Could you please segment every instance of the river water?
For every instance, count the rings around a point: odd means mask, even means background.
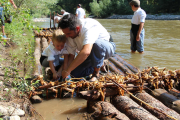
[[[124,59],[131,63],[135,66],[142,70],[148,67],[157,66],[160,68],[164,68],[171,70],[180,69],[180,21],[178,20],[173,20],[169,21],[165,20],[146,20],[144,28],[145,28],[144,54],[139,54],[138,52],[134,54],[133,55],[130,51],[130,38],[129,36],[131,21],[130,19],[97,19],[108,31],[112,36],[116,45],[116,53],[120,54]],[[60,99],[46,100],[39,104],[35,104],[34,106],[39,113],[47,120],[61,120],[59,119],[65,120],[69,117],[73,120],[78,120],[82,119],[82,114],[85,110],[86,102],[86,100],[79,99],[75,98],[70,98],[72,99]],[[50,27],[49,22],[49,21],[45,22],[42,22],[34,23],[40,27]]]

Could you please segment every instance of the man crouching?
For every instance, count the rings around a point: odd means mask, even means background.
[[[101,67],[103,67],[103,63],[104,59],[107,59],[113,55],[115,51],[115,43],[111,41],[110,40],[110,35],[104,27],[97,21],[93,19],[88,18],[84,19],[78,19],[75,15],[71,14],[69,14],[64,16],[60,22],[59,21],[58,27],[60,27],[66,36],[67,38],[67,49],[70,54],[64,56],[64,65],[65,63],[67,67],[66,69],[62,71],[62,77],[65,78],[70,74],[74,77],[83,77],[92,74],[91,80],[89,81],[95,81],[98,76],[99,78],[99,72]],[[76,50],[80,51],[76,57],[75,56]]]

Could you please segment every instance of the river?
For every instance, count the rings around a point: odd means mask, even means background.
[[[144,28],[145,28],[144,54],[140,54],[138,53],[132,54],[130,51],[130,39],[129,35],[131,24],[130,19],[97,19],[108,31],[112,36],[116,45],[116,52],[126,60],[142,70],[148,67],[157,66],[160,68],[165,68],[171,70],[180,69],[180,46],[179,48],[180,42],[180,21],[178,20],[169,20],[171,21],[163,20],[146,20]],[[63,120],[67,119],[67,116],[71,118],[73,119],[71,120],[78,120],[82,119],[82,115],[85,110],[86,102],[86,100],[79,99],[75,98],[67,99],[61,99],[57,98],[59,99],[47,100],[46,100],[39,104],[35,104],[34,106],[39,113],[47,120],[58,120],[61,118]],[[45,21],[47,22],[38,22],[35,24],[41,27],[50,27],[49,25],[49,21]]]

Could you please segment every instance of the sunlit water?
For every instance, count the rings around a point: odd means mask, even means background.
[[[130,19],[98,19],[98,20],[108,31],[112,36],[117,47],[116,52],[121,55],[124,59],[131,63],[135,66],[141,69],[141,70],[147,67],[156,66],[160,68],[162,68],[166,67],[166,68],[171,70],[180,69],[180,21],[178,20],[167,21],[165,20],[146,20],[145,25],[145,36],[144,47],[145,49],[144,54],[135,53],[135,54],[130,53],[130,39],[129,35],[131,22],[130,23]],[[86,106],[86,100],[78,99],[74,98],[72,99],[64,99],[66,100],[57,99],[45,101],[39,104],[35,104],[34,106],[39,113],[47,120],[59,120],[62,116],[62,120],[67,118],[67,116],[69,116],[73,117],[73,120],[77,120],[81,119],[81,114],[83,112],[78,110],[81,109]],[[49,22],[44,22],[42,23],[37,23],[35,24],[41,27],[50,27]]]

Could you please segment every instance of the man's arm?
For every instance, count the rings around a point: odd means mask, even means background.
[[[90,54],[92,49],[93,44],[87,44],[85,45],[84,45],[82,50],[81,50],[77,56],[72,62],[69,66],[67,70],[66,71],[62,73],[63,78],[67,77],[71,72],[73,70],[78,66],[85,61]]]
[[[53,78],[56,79],[57,79],[57,74],[54,66],[53,61],[49,61],[49,65],[51,70],[53,74]]]
[[[144,22],[141,22],[139,28],[138,33],[137,31],[136,41],[139,41],[140,39],[140,34],[144,26]]]
[[[57,12],[57,16],[62,17],[63,17],[63,15],[59,15]]]
[[[17,7],[14,2],[13,0],[10,0],[11,3],[16,10]]]

